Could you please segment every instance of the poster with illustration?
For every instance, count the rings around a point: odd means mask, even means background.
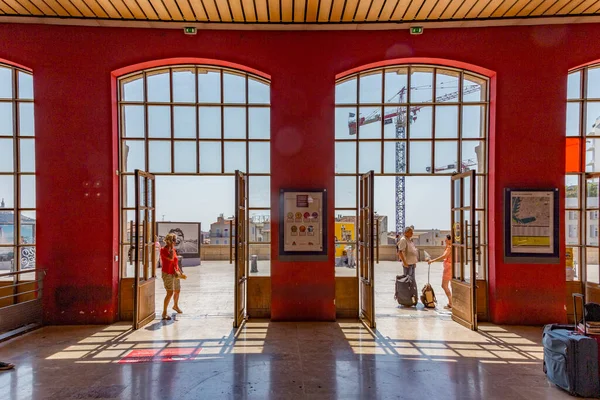
[[[283,252],[289,252],[307,254],[315,254],[323,252],[325,248],[324,243],[323,215],[324,201],[324,191],[306,192],[302,192],[290,191],[282,193],[283,216],[282,220]]]

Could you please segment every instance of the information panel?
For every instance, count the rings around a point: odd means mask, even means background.
[[[326,190],[309,190],[305,191],[293,190],[281,190],[280,197],[280,255],[326,255]]]
[[[505,202],[505,257],[545,258],[547,263],[549,258],[558,258],[558,190],[528,190],[506,189]]]

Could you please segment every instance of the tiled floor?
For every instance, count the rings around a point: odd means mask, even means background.
[[[190,280],[182,305],[186,313],[166,322],[157,320],[135,332],[129,331],[129,324],[122,323],[108,326],[64,327],[46,327],[0,345],[0,359],[17,364],[15,371],[0,372],[0,399],[310,399],[566,399],[570,397],[547,382],[542,370],[541,329],[536,327],[505,327],[483,324],[479,332],[472,332],[453,322],[442,312],[399,309],[388,303],[386,276],[380,273],[380,304],[376,330],[373,334],[357,321],[342,321],[327,323],[276,323],[251,319],[238,333],[232,329],[231,314],[223,304],[213,302],[214,311],[202,287],[211,287],[215,297],[225,276],[204,277],[195,289]]]

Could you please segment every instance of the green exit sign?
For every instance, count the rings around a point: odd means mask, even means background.
[[[184,27],[184,33],[188,35],[195,35],[197,33],[197,29],[194,27]]]
[[[423,32],[423,27],[419,27],[421,26],[417,27],[411,27],[410,29],[410,33],[414,35],[422,34]]]

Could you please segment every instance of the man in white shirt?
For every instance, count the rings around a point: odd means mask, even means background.
[[[415,276],[415,269],[418,259],[418,252],[416,247],[411,238],[412,238],[414,231],[413,226],[405,227],[404,236],[398,241],[397,248],[399,257],[403,264],[404,275],[410,275],[416,283]]]

